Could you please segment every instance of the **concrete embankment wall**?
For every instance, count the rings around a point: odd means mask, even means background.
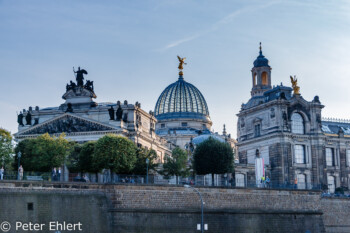
[[[83,232],[116,232],[120,233],[143,232],[157,233],[172,232],[196,232],[196,225],[201,221],[200,208],[200,200],[198,194],[189,188],[170,186],[132,185],[110,185],[62,183],[28,182],[0,182],[0,221],[16,221],[44,223],[55,221],[75,223],[82,222]],[[208,232],[308,232],[350,232],[350,226],[348,218],[350,211],[350,199],[321,198],[320,192],[256,189],[206,188],[198,188],[203,197],[204,205],[204,222],[208,224]],[[33,203],[33,210],[28,210],[28,203]]]

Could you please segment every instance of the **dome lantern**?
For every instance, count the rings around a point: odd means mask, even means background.
[[[254,62],[254,66],[251,71],[252,73],[252,83],[253,85],[251,93],[252,96],[262,96],[264,92],[271,89],[271,68],[268,63],[269,63],[268,59],[266,59],[262,53],[262,49],[260,41],[259,51],[259,55]]]
[[[268,65],[269,62],[267,58],[265,58],[265,57],[262,53],[261,41],[260,44],[259,50],[259,55],[256,59],[253,64],[254,64],[254,67],[269,67],[269,63]]]

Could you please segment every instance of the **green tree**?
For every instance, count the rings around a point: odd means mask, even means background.
[[[80,153],[82,149],[83,145],[75,142],[71,142],[71,150],[67,159],[66,163],[67,167],[71,173],[76,173],[81,171],[80,164]]]
[[[166,176],[176,176],[176,184],[178,184],[178,177],[181,176],[188,176],[189,174],[189,170],[187,166],[188,159],[186,151],[178,147],[177,146],[174,150],[173,148],[172,155],[170,156],[166,156],[165,158],[165,162],[163,165],[163,169],[161,173]]]
[[[17,145],[16,150],[16,159],[15,168],[17,162],[18,152],[21,151],[22,155],[20,162],[23,166],[24,170],[29,171],[49,172],[55,167],[59,167],[63,165],[67,156],[71,149],[71,143],[63,137],[66,135],[62,134],[58,137],[52,137],[46,133],[34,139],[27,139],[22,141]]]
[[[25,169],[30,171],[34,171],[36,170],[36,166],[35,155],[33,151],[36,141],[35,139],[24,139],[18,143],[15,149],[15,161],[13,165],[15,171],[16,169],[17,171],[18,161],[18,152],[21,152],[21,155],[20,162]]]
[[[121,174],[130,174],[134,167],[136,160],[136,151],[137,149],[133,142],[125,137],[109,134],[99,139],[96,143],[94,155],[92,161],[93,161],[93,165],[99,172],[103,169],[109,169],[113,172]]]
[[[10,164],[12,163],[13,159],[13,150],[12,137],[10,132],[2,128],[0,128],[0,163],[1,163],[0,167],[3,166],[6,168],[10,168]]]
[[[156,162],[157,157],[157,153],[153,149],[149,150],[144,148],[138,148],[137,151],[136,156],[137,158],[134,169],[133,170],[133,174],[141,175],[145,175],[147,172],[147,168],[146,159],[150,160],[149,161],[148,168],[149,172],[151,170],[156,170],[156,168],[158,165]]]
[[[94,167],[93,161],[94,153],[95,149],[96,141],[90,141],[83,144],[79,155],[79,159],[80,171],[83,172],[87,172],[98,173],[99,169],[95,166]]]
[[[225,142],[221,142],[216,139],[209,137],[208,139],[199,144],[196,148],[194,152],[193,159],[193,167],[196,173],[200,175],[212,174],[212,185],[214,185],[214,174],[222,174],[226,173],[233,172],[233,151],[230,145]]]

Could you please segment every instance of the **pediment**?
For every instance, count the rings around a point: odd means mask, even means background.
[[[25,135],[38,135],[46,133],[53,134],[67,133],[66,134],[81,132],[87,132],[106,131],[117,130],[113,126],[109,126],[108,124],[99,123],[99,122],[88,119],[81,117],[75,115],[70,113],[66,113],[62,115],[32,127],[16,134],[16,136]]]
[[[293,105],[296,106],[305,108],[309,108],[311,103],[312,102],[309,102],[302,97],[303,96],[294,95],[290,100],[290,105],[293,106]]]

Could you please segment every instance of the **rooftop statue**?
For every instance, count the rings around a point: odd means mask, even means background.
[[[23,121],[23,117],[24,117],[21,111],[20,113],[17,117],[17,121],[20,126],[24,126]]]
[[[73,66],[73,72],[77,74],[76,75],[77,86],[84,86],[84,81],[83,83],[84,78],[83,74],[88,74],[88,72],[86,70],[82,69],[81,70],[79,66],[77,71],[76,72]]]
[[[66,84],[66,91],[68,92],[70,90],[74,90],[76,86],[76,85],[71,79],[70,84]]]
[[[114,117],[114,113],[115,111],[112,105],[108,110],[110,118],[110,120],[114,120],[115,118]]]
[[[122,120],[123,112],[123,111],[121,107],[119,103],[118,106],[116,113],[116,119],[117,121],[121,121]]]
[[[31,112],[30,114],[29,110],[25,118],[26,120],[26,125],[31,125],[31,121],[32,117]]]
[[[177,56],[180,63],[179,64],[178,68],[180,71],[181,74],[183,69],[183,64],[187,65],[188,64],[184,62],[186,58],[182,58],[178,56]]]
[[[300,88],[297,84],[297,79],[295,75],[294,78],[291,76],[290,77],[291,81],[293,90],[295,95],[300,95]]]
[[[94,91],[93,82],[94,81],[87,80],[87,81],[84,87],[85,88],[91,91]]]

